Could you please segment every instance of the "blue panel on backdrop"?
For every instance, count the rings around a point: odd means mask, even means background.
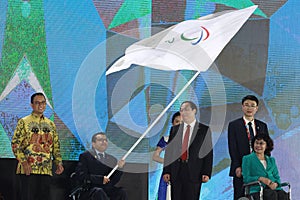
[[[55,0],[47,1],[44,1],[46,33],[48,54],[52,88],[54,108],[57,114],[73,133],[78,136],[77,130],[74,123],[72,105],[73,90],[79,68],[88,55],[98,44],[106,39],[106,31],[104,26],[92,1],[75,1],[69,0],[65,1]],[[103,63],[105,63],[105,56],[103,56]],[[84,93],[82,93],[82,98],[85,98]],[[102,66],[94,66],[96,69]],[[87,91],[89,89],[87,84],[86,89]],[[88,105],[92,107],[96,105]]]

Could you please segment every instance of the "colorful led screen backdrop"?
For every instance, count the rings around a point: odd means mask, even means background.
[[[192,100],[199,105],[198,119],[213,128],[214,148],[214,163],[213,178],[202,187],[202,199],[232,199],[232,188],[231,179],[228,175],[230,162],[227,144],[227,128],[228,122],[241,116],[241,98],[248,94],[256,95],[260,101],[257,117],[268,123],[271,135],[275,142],[273,154],[276,158],[282,180],[291,182],[294,197],[300,197],[300,186],[297,180],[300,175],[299,145],[300,117],[300,76],[297,75],[300,70],[300,39],[299,10],[300,3],[296,0],[259,0],[201,0],[172,1],[162,0],[63,0],[0,0],[0,158],[13,158],[10,143],[18,119],[31,113],[30,96],[35,92],[44,92],[47,98],[47,108],[44,114],[55,122],[59,133],[64,160],[77,160],[80,153],[91,146],[91,135],[99,131],[106,131],[110,144],[108,151],[120,159],[124,155],[193,75],[196,72],[183,70],[174,72],[161,71],[138,66],[106,76],[105,72],[125,51],[128,46],[135,42],[148,37],[182,21],[196,18],[224,10],[240,9],[257,4],[258,8],[218,57],[209,70],[200,74],[128,157],[127,162],[149,164],[149,199],[156,199],[158,183],[161,172],[161,165],[151,161],[151,156],[161,136],[167,135],[170,128],[170,118],[174,112],[178,111],[180,103],[185,100]]]

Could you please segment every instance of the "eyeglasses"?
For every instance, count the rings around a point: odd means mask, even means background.
[[[184,108],[182,108],[181,107],[180,112],[185,112],[183,111],[189,112],[187,111],[192,111],[192,108],[188,107]]]
[[[36,101],[32,103],[35,105],[44,105],[42,106],[46,105],[46,101],[40,101],[42,102]]]
[[[96,139],[96,141],[103,142],[107,142],[109,140],[105,139]]]
[[[260,142],[256,142],[255,140],[255,145],[265,145],[267,143],[262,141]]]
[[[257,107],[257,105],[253,105],[245,104],[242,106],[253,109]]]

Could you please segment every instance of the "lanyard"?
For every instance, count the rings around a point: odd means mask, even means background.
[[[250,132],[248,126],[248,125],[245,120],[246,119],[242,119],[244,120],[244,124],[246,129],[248,139],[250,150],[251,153],[252,151],[251,139]],[[253,120],[254,127],[256,127],[255,124],[255,120]]]

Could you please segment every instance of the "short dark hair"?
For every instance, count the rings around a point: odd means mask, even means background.
[[[259,102],[259,101],[256,96],[252,95],[248,95],[244,97],[243,96],[242,103],[242,104],[247,100],[255,101],[258,106]]]
[[[44,94],[40,92],[38,92],[33,94],[32,93],[31,100],[31,104],[33,104],[34,98],[37,96],[42,96],[46,99]]]
[[[254,142],[257,140],[264,140],[266,142],[266,146],[267,144],[264,154],[270,156],[271,154],[272,149],[273,151],[274,145],[273,141],[269,135],[270,134],[263,133],[259,133],[255,135],[251,142],[251,146],[254,151]]]
[[[192,110],[196,109],[196,114],[197,112],[197,108],[196,104],[191,101],[185,101],[181,103],[181,107],[184,103],[188,103],[192,109]]]
[[[176,118],[177,117],[181,115],[179,111],[178,111],[174,113],[172,117],[172,124],[173,124]]]
[[[107,135],[103,132],[99,132],[95,133],[92,137],[92,142],[94,142],[95,144],[97,137],[96,139],[97,135]]]

